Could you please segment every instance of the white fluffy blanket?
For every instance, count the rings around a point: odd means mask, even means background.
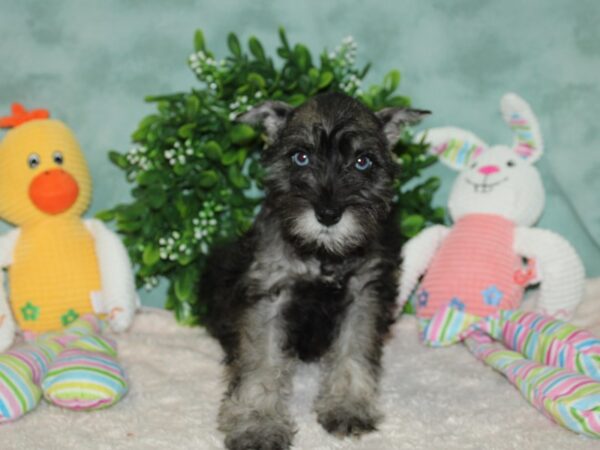
[[[353,449],[358,450],[420,449],[599,449],[600,442],[578,436],[552,423],[526,402],[504,378],[479,362],[461,345],[442,349],[427,348],[418,344],[415,317],[406,316],[395,326],[394,337],[386,347],[381,402],[385,417],[379,431],[358,439],[338,439],[325,433],[316,422],[310,406],[317,389],[316,367],[302,367],[296,377],[292,409],[299,425],[294,448],[305,450]],[[66,411],[44,404],[17,422],[0,427],[0,446],[1,450],[104,449],[222,449],[222,436],[216,429],[215,419],[223,387],[220,366],[221,352],[217,344],[200,328],[191,329],[178,326],[169,312],[146,308],[139,315],[132,330],[118,338],[120,359],[125,366],[131,382],[131,391],[123,401],[108,410],[86,413]],[[579,309],[576,321],[600,335],[600,279],[588,281],[586,299]]]

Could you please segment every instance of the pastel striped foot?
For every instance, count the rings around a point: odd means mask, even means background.
[[[14,356],[9,354],[2,354],[0,357],[0,423],[16,420],[37,406],[41,397],[41,389],[33,381],[32,375],[26,363]]]
[[[0,423],[15,420],[35,408],[39,402],[42,394],[39,384],[41,380],[45,375],[51,362],[63,348],[61,344],[55,341],[51,334],[40,338],[31,343],[20,346],[0,355]]]
[[[600,384],[597,380],[582,374],[558,367],[547,366],[527,359],[522,355],[511,350],[499,349],[494,345],[481,338],[475,333],[464,341],[476,357],[506,376],[529,402],[550,419],[574,432],[596,438],[600,438]]]
[[[43,394],[46,400],[57,406],[73,410],[94,410],[108,407],[119,401],[127,392],[128,388],[124,372],[113,356],[95,351],[84,350],[77,348],[72,348],[65,351],[54,361],[42,383]]]

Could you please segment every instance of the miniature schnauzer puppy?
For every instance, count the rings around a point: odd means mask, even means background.
[[[264,127],[269,143],[263,153],[265,200],[251,230],[233,245],[214,251],[200,285],[201,303],[207,305],[207,328],[220,342],[225,352],[228,386],[219,412],[219,427],[226,434],[225,443],[228,449],[288,450],[295,432],[295,425],[288,411],[292,376],[299,361],[320,363],[320,389],[314,405],[318,421],[328,432],[338,435],[357,435],[374,430],[381,417],[376,406],[383,340],[392,322],[398,275],[400,241],[393,204],[394,184],[399,168],[390,149],[397,140],[404,124],[418,121],[428,111],[388,108],[375,114],[356,100],[342,94],[329,93],[316,96],[295,109],[282,102],[269,101],[242,115],[240,121]]]

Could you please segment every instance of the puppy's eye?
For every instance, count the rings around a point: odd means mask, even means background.
[[[308,154],[304,152],[297,152],[293,154],[291,158],[293,163],[298,166],[302,167],[307,166],[310,162],[310,160]]]
[[[64,157],[61,151],[54,151],[52,155],[53,161],[58,165],[62,165],[64,162]]]
[[[505,164],[509,167],[514,167],[516,165],[515,161],[511,160],[510,160]]]
[[[39,165],[41,161],[40,157],[37,153],[33,153],[28,156],[27,162],[29,167],[33,169],[37,168]]]
[[[361,171],[365,171],[369,169],[372,165],[373,163],[371,159],[367,156],[363,155],[357,158],[354,165],[357,170]]]

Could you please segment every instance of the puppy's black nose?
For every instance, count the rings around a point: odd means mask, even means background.
[[[326,207],[324,208],[319,208],[315,209],[315,214],[318,221],[322,224],[326,226],[331,226],[339,222],[341,218],[342,214],[341,210],[334,208]]]

